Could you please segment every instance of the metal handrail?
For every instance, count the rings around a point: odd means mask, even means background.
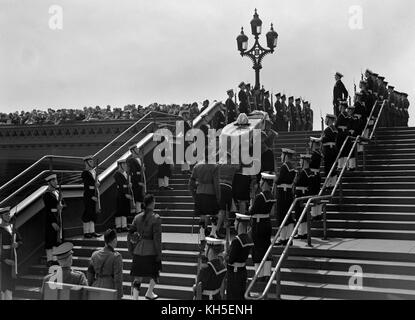
[[[180,116],[176,115],[172,115],[160,112],[154,111],[150,111],[145,115],[128,128],[126,129],[120,134],[111,141],[96,153],[93,156],[94,159],[102,152],[111,146],[112,144],[123,136],[137,125],[143,121],[143,120],[151,115],[157,114],[162,115],[167,117],[168,116],[172,117],[181,118]]]
[[[245,293],[245,298],[248,300],[261,300],[266,296],[277,274],[280,270],[282,264],[286,256],[291,243],[300,225],[312,202],[324,200],[329,200],[333,198],[341,182],[347,167],[347,163],[355,151],[357,145],[363,137],[360,135],[356,138],[349,136],[347,136],[337,157],[328,175],[318,196],[310,196],[295,199],[289,209],[277,233],[262,260],[254,276]],[[282,229],[281,226],[284,226],[294,207],[298,201],[308,200],[296,224],[284,250],[280,257],[276,266],[266,286],[263,291],[259,296],[253,297],[250,296],[250,292],[257,280],[260,272],[264,266],[266,261],[271,253]],[[322,196],[322,194],[327,185],[328,179],[337,166],[337,162],[349,139],[355,139],[354,143],[348,155],[346,162],[342,169],[334,187],[330,195]],[[385,101],[384,101],[378,113],[377,121],[375,122],[370,140],[371,140],[378,124],[379,119],[385,105]],[[370,115],[372,116],[378,101],[376,101]],[[311,236],[308,232],[308,240],[310,246],[311,244]],[[366,129],[371,117],[369,117],[366,127]],[[307,222],[309,230],[310,219]],[[279,288],[279,283],[277,283],[277,291]]]
[[[49,170],[45,170],[36,175],[36,176],[26,183],[21,187],[6,198],[1,201],[0,203],[0,207],[9,200],[28,187],[34,182],[38,179],[44,174],[50,172]],[[82,173],[82,171],[76,170],[78,171],[72,170],[54,170],[54,173]]]
[[[139,135],[143,133],[143,131],[147,130],[147,128],[153,125],[153,123],[149,123],[142,129],[132,137],[128,140],[121,146],[105,159],[100,163],[101,166],[112,157],[117,153],[123,148],[127,145]]]
[[[70,156],[69,156],[49,155],[45,155],[30,166],[24,170],[19,174],[0,187],[0,192],[17,180],[34,168],[36,166],[46,159],[65,159],[78,160],[82,160],[83,158],[84,157]]]
[[[378,116],[376,121],[374,125],[374,128],[369,139],[370,140],[372,140],[374,134],[377,127],[378,123],[380,119],[380,115],[381,115],[386,103],[386,99],[382,104],[382,105],[379,112],[379,116]]]

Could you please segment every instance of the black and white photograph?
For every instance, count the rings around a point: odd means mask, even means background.
[[[415,112],[413,107],[415,92],[415,2],[410,0],[224,0],[0,0],[0,296],[1,304],[34,300],[53,306],[53,300],[101,300],[153,306],[152,315],[161,319],[180,318],[221,319],[225,317],[259,317],[259,303],[293,301],[322,301],[415,300]]]

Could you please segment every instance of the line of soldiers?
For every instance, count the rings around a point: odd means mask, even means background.
[[[225,286],[227,299],[232,300],[243,300],[246,288],[247,274],[246,263],[251,253],[256,272],[271,242],[272,230],[271,218],[275,213],[278,226],[280,226],[295,198],[319,194],[321,184],[320,167],[323,156],[321,149],[323,139],[312,137],[310,141],[310,154],[300,155],[300,169],[296,170],[293,163],[295,151],[287,149],[282,149],[282,165],[277,175],[273,172],[261,172],[259,176],[244,175],[243,166],[232,164],[230,154],[226,162],[217,165],[200,162],[194,168],[189,183],[189,188],[195,201],[195,214],[200,216],[200,224],[199,237],[201,253],[199,258],[198,271],[194,288],[196,299],[217,300],[224,298]],[[304,203],[299,202],[282,228],[277,245],[287,245],[293,230],[294,224],[300,216],[304,207]],[[266,281],[271,276],[271,256],[259,273],[260,281]],[[301,224],[295,239],[302,240],[307,239],[307,220],[304,220]],[[311,210],[312,220],[321,220],[322,211],[321,204],[316,203]],[[234,224],[237,235],[230,242],[229,221],[230,213],[235,213],[235,220]],[[224,224],[226,230],[225,241],[218,229]],[[210,220],[212,229],[207,228]]]
[[[400,92],[396,91],[394,86],[388,84],[384,77],[377,74],[369,70],[366,70],[364,80],[363,79],[360,86],[363,92],[364,91],[371,95],[374,100],[386,101],[385,107],[379,121],[379,127],[408,127],[409,115],[408,110],[410,105],[407,93]]]

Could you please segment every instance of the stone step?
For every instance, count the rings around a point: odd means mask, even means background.
[[[354,204],[346,203],[340,204],[342,205],[336,204],[327,204],[327,211],[350,212],[386,212],[391,213],[395,212],[414,213],[415,207],[414,205],[400,204],[360,204],[357,206]]]
[[[365,205],[376,204],[394,204],[398,203],[402,205],[415,205],[415,197],[405,197],[385,196],[381,197],[377,196],[359,196],[361,197],[355,196],[344,196],[342,200],[344,204],[352,204],[356,205],[361,204]],[[338,204],[340,200],[338,196],[333,199],[334,204]]]
[[[340,228],[336,229],[332,228],[328,228],[327,233],[328,238],[343,238],[366,239],[378,239],[401,240],[408,240],[412,241],[415,240],[415,231],[384,230],[364,229],[354,229]],[[323,229],[312,228],[312,237],[323,238]]]

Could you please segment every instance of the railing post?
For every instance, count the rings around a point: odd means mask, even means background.
[[[281,270],[277,270],[279,271],[277,272],[275,280],[276,280],[276,300],[281,300]]]
[[[327,206],[326,208],[327,204],[325,202],[323,205],[323,240],[327,240]]]
[[[310,206],[309,206],[306,213],[307,217],[307,243],[308,247],[314,247],[312,246],[311,235],[311,213]]]
[[[51,157],[49,157],[49,171],[51,171],[52,173],[53,169],[53,158]]]

